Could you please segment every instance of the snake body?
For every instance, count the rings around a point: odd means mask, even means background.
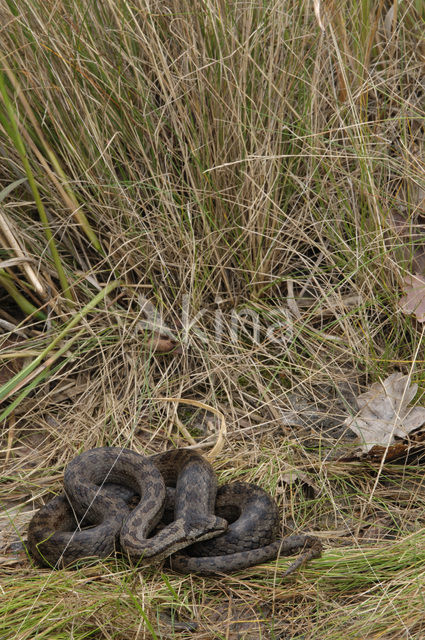
[[[58,496],[42,508],[31,520],[28,531],[28,547],[31,554],[42,566],[66,566],[81,558],[93,556],[106,557],[113,552],[119,539],[124,553],[138,563],[154,556],[158,560],[193,542],[220,534],[228,526],[226,521],[214,515],[214,505],[217,487],[215,475],[210,464],[195,452],[184,450],[173,450],[148,458],[130,450],[111,447],[102,447],[87,451],[71,461],[64,472],[65,495]],[[176,485],[176,494],[187,496],[184,500],[180,498],[176,503],[176,519],[152,538],[147,538],[161,518],[164,509],[166,493],[164,479]],[[123,496],[138,494],[139,502],[132,511]],[[123,490],[114,490],[114,485],[119,485]],[[91,529],[81,529],[86,525],[92,525]]]
[[[37,512],[30,523],[28,531],[28,549],[41,566],[67,566],[82,558],[94,556],[107,557],[120,545],[123,553],[139,564],[168,557],[172,568],[184,572],[212,573],[236,571],[277,557],[281,553],[290,553],[308,546],[309,550],[296,566],[306,559],[320,555],[321,544],[312,536],[292,536],[282,541],[276,539],[279,522],[277,505],[267,493],[255,485],[239,482],[217,488],[216,476],[210,464],[193,450],[175,449],[148,458],[127,449],[103,447],[85,452],[70,462],[64,473],[65,493],[56,497]],[[156,527],[163,518],[165,506],[173,515]],[[129,504],[137,495],[137,504],[132,510]]]
[[[223,532],[227,527],[227,521],[214,515],[214,509],[217,487],[216,476],[210,464],[196,452],[177,448],[149,458],[162,478],[164,484],[175,486],[174,520],[149,540],[146,535],[153,530],[152,520],[148,530],[144,529],[145,516],[144,509],[138,505],[124,521],[120,536],[121,545],[126,554],[134,560],[138,560],[155,557],[155,562],[197,541],[206,540]],[[165,503],[165,495],[161,495],[161,516]],[[154,524],[158,522],[158,517]]]
[[[106,557],[113,552],[125,518],[131,513],[128,504],[119,496],[111,496],[100,486],[105,480],[122,484],[124,477],[127,484],[142,497],[135,511],[140,510],[146,515],[146,529],[153,528],[162,515],[162,507],[165,496],[165,487],[160,473],[149,459],[131,451],[105,447],[85,452],[70,462],[65,471],[64,479],[65,493],[57,497],[38,512],[30,523],[28,533],[28,546],[31,553],[42,565],[67,565],[82,557],[91,556]],[[82,529],[86,524],[93,525],[92,529]]]
[[[277,558],[280,554],[287,555],[307,547],[308,551],[287,570],[287,575],[306,560],[320,555],[322,546],[318,539],[312,536],[294,535],[284,539],[278,539],[279,521],[279,513],[276,503],[269,494],[255,484],[236,482],[222,486],[218,490],[215,507],[216,513],[230,522],[226,531],[213,539],[196,543],[185,549],[183,553],[172,555],[169,561],[172,568],[178,571],[205,574],[226,573],[244,569]]]

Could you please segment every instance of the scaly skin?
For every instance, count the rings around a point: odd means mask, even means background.
[[[107,557],[120,545],[125,555],[138,564],[157,561],[169,556],[171,567],[180,571],[208,574],[237,571],[301,549],[308,548],[287,571],[286,576],[307,560],[321,554],[321,543],[312,536],[292,536],[284,540],[277,539],[279,516],[276,503],[267,493],[255,485],[237,482],[217,488],[216,476],[210,464],[196,452],[182,449],[172,450],[147,458],[127,449],[103,447],[85,452],[70,462],[65,471],[64,480],[66,494],[59,495],[37,512],[31,521],[28,532],[28,547],[31,554],[41,566],[66,567],[85,557]],[[174,512],[171,522],[162,526],[153,536],[149,537],[162,516],[167,502],[167,513]],[[132,511],[129,504],[135,495],[139,501]],[[186,553],[175,553],[187,546]],[[90,529],[81,528],[92,524]]]
[[[156,561],[194,542],[223,533],[227,526],[226,521],[214,515],[214,505],[217,486],[214,472],[210,464],[195,452],[184,450],[174,450],[148,458],[130,450],[110,447],[101,447],[85,452],[70,462],[64,473],[65,495],[58,496],[37,512],[30,523],[28,533],[28,547],[31,554],[42,566],[62,567],[73,563],[78,559],[95,556],[104,558],[113,552],[119,539],[123,552],[135,562],[144,561],[154,556]],[[162,516],[166,496],[163,475],[169,480],[174,479],[177,484],[178,492],[187,495],[187,502],[182,499],[176,512],[176,520],[153,537],[147,538]],[[137,506],[131,511],[121,493],[125,494],[128,487],[140,497]],[[123,486],[125,492],[113,491],[110,484]],[[87,524],[94,525],[91,529],[82,530],[78,528]]]

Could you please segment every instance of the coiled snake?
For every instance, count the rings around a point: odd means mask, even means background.
[[[308,559],[321,555],[321,545],[316,537],[301,535],[277,540],[279,517],[276,503],[267,493],[255,485],[237,482],[217,488],[216,476],[209,462],[192,450],[178,449],[147,457],[130,450],[111,447],[101,447],[84,452],[69,463],[64,474],[65,492],[56,497],[39,510],[31,520],[28,531],[28,550],[40,566],[65,567],[85,557],[108,557],[120,545],[124,554],[139,565],[169,557],[171,568],[184,572],[196,572],[206,574],[236,571],[307,547],[307,551],[287,570],[286,575]],[[134,508],[129,505],[136,497],[138,502]],[[185,553],[176,553],[185,548]]]

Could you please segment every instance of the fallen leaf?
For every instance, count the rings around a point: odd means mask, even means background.
[[[175,340],[164,334],[162,334],[158,331],[153,331],[151,336],[147,342],[149,349],[155,353],[167,353],[172,351],[176,354],[182,354],[182,348],[180,344]]]
[[[370,460],[380,462],[384,459],[385,462],[405,462],[409,454],[413,453],[415,451],[417,452],[423,449],[423,445],[417,445],[413,448],[409,442],[409,444],[398,442],[388,447],[386,447],[375,445],[368,453],[368,457]]]
[[[384,380],[374,383],[369,390],[357,397],[359,411],[356,417],[348,417],[344,423],[360,437],[362,450],[366,453],[376,446],[388,447],[395,442],[395,435],[403,439],[413,430],[425,424],[425,407],[420,406],[408,408],[409,404],[416,395],[418,385],[409,383],[410,377],[397,372],[392,374]]]
[[[418,274],[414,275],[409,275],[404,278],[404,287],[403,287],[405,294],[399,301],[399,308],[405,313],[410,314],[414,314],[419,322],[425,322],[425,277]]]

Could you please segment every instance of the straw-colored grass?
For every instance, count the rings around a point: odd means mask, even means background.
[[[423,532],[425,492],[420,458],[383,466],[373,460],[343,461],[353,451],[353,435],[342,423],[356,409],[354,396],[394,370],[411,373],[422,394],[424,382],[423,328],[397,308],[403,276],[420,264],[424,209],[425,10],[423,2],[315,2],[326,27],[321,31],[311,2],[242,2],[228,0],[61,2],[0,0],[0,298],[0,392],[3,427],[1,452],[0,639],[282,638],[325,639],[424,638],[425,536]],[[140,572],[114,558],[69,572],[36,569],[19,546],[33,512],[60,486],[64,465],[81,450],[100,445],[126,446],[148,454],[195,442],[211,452],[221,423],[213,413],[160,398],[186,398],[208,404],[226,418],[226,443],[213,462],[221,481],[249,480],[269,490],[280,503],[283,532],[310,531],[322,537],[326,553],[289,579],[281,579],[289,558],[225,577],[180,576],[158,566]],[[152,329],[180,342],[182,350],[167,354],[158,351]]]

